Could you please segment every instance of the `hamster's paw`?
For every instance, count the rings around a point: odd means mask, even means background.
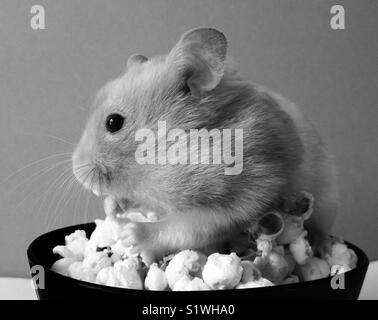
[[[156,255],[154,251],[152,250],[147,249],[143,249],[140,253],[142,260],[147,266],[150,266],[152,263],[156,262]]]
[[[152,230],[148,230],[146,223],[129,222],[123,227],[122,236],[122,241],[125,246],[132,246],[131,252],[138,254],[142,259],[144,263],[148,266],[155,261],[155,253],[148,240],[150,234],[148,233]]]
[[[144,223],[132,222],[130,222],[123,226],[122,235],[121,234],[122,241],[125,246],[142,247],[147,238],[147,229]]]
[[[115,198],[111,197],[112,196],[108,196],[104,199],[103,206],[104,204],[104,209],[106,216],[109,216],[114,217],[118,214],[122,213],[127,210],[128,205],[128,201],[125,199],[117,200],[116,202]]]

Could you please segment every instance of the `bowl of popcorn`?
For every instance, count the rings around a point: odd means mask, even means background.
[[[311,217],[314,200],[310,194],[303,192],[298,196],[291,197],[284,206],[264,214],[238,237],[229,243],[228,252],[215,252],[208,254],[189,248],[169,255],[155,262],[146,264],[134,249],[123,244],[122,233],[125,224],[120,222],[119,217],[108,216],[103,220],[68,227],[49,232],[40,236],[30,244],[27,253],[32,274],[39,299],[126,299],[130,302],[140,303],[149,301],[170,302],[187,302],[191,301],[204,302],[243,302],[257,299],[357,299],[363,283],[369,262],[365,253],[354,245],[335,237],[329,237],[321,247],[314,249],[308,241],[305,221]],[[133,213],[133,218],[146,219],[139,213]],[[43,273],[37,276],[33,273],[43,267]]]

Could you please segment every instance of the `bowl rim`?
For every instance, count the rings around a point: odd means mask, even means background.
[[[189,293],[206,295],[209,291],[208,290],[196,291],[173,291],[169,290],[163,291],[159,290],[133,289],[121,287],[103,285],[76,279],[63,275],[51,270],[51,266],[47,266],[41,262],[34,247],[40,242],[44,240],[53,234],[69,229],[82,230],[86,231],[95,227],[95,223],[91,222],[74,225],[68,226],[53,230],[43,234],[34,239],[29,245],[27,249],[27,257],[30,265],[39,265],[43,267],[45,273],[47,273],[67,283],[71,283],[83,287],[95,290],[99,290],[115,294],[132,294],[137,296],[146,295],[146,297],[156,296],[161,294],[168,295],[187,294]],[[365,252],[354,244],[344,240],[348,247],[354,250],[358,258],[357,267],[345,273],[349,274],[357,273],[360,269],[367,268],[369,264],[369,259]],[[272,290],[272,288],[280,288],[284,289],[289,287],[293,290],[302,286],[305,284],[310,285],[317,283],[323,282],[327,279],[331,280],[332,276],[329,276],[325,278],[289,284],[279,284],[268,287],[263,287],[240,289],[248,291],[253,290]],[[210,290],[213,292],[221,292],[227,294],[231,294],[231,292],[235,292],[235,289],[226,289],[224,290]],[[51,255],[59,256],[58,254],[54,254],[51,250]],[[36,289],[40,291],[44,289]]]

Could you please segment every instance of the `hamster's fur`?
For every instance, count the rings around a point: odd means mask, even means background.
[[[126,73],[105,85],[98,93],[86,127],[73,156],[73,171],[79,181],[92,190],[112,198],[115,202],[127,204],[125,210],[138,209],[166,214],[165,218],[156,223],[130,224],[130,242],[142,251],[158,256],[180,249],[199,249],[226,241],[236,233],[244,229],[260,215],[272,208],[287,194],[303,190],[312,193],[315,198],[315,210],[308,227],[313,238],[320,239],[329,232],[337,210],[337,188],[332,158],[324,147],[317,133],[295,105],[277,94],[244,79],[226,55],[227,41],[220,31],[210,28],[199,28],[187,32],[167,55],[148,59],[140,54],[129,58]],[[238,175],[224,175],[225,165],[139,165],[134,158],[138,143],[134,140],[137,129],[146,128],[156,131],[158,121],[166,121],[167,129],[178,128],[186,130],[195,129],[243,129],[243,171]],[[106,129],[105,122],[108,116],[115,113],[120,114],[125,118],[122,130],[110,134]]]

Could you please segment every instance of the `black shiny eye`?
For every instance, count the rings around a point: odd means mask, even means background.
[[[106,122],[106,128],[110,133],[114,133],[120,130],[122,127],[124,123],[124,119],[125,119],[122,115],[118,114],[114,113],[116,114],[111,114],[107,117]]]

